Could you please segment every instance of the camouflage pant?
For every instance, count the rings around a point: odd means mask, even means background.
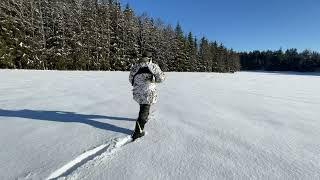
[[[135,131],[137,133],[141,133],[144,129],[145,124],[147,123],[150,109],[151,105],[147,104],[140,104],[140,107],[139,116],[136,122]]]

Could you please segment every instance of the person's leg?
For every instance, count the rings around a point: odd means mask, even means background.
[[[147,104],[141,104],[140,107],[139,116],[138,121],[142,131],[144,130],[144,127],[148,120],[149,113],[150,109],[151,106]]]
[[[134,129],[134,134],[131,136],[135,139],[137,137],[142,137],[139,135],[142,135],[143,137],[144,132],[143,132],[146,122],[147,124],[150,109],[150,105],[146,104],[141,104],[140,107],[139,116],[136,122],[135,131]]]

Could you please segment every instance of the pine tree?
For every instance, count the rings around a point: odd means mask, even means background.
[[[174,50],[178,48],[176,48],[177,44],[175,42],[175,33],[173,28],[169,25],[168,25],[164,28],[163,32],[164,38],[164,46],[166,62],[164,70],[169,71],[177,71],[176,63],[175,58],[175,52]]]
[[[200,71],[203,72],[210,72],[211,70],[211,61],[212,55],[210,49],[208,40],[204,37],[202,37],[200,41],[199,53],[200,63]]]
[[[216,41],[214,42],[210,42],[210,43],[209,47],[210,45],[211,59],[211,63],[209,68],[212,68],[210,69],[212,73],[213,72],[219,72],[218,63],[218,45]]]
[[[110,15],[111,21],[111,25],[110,48],[111,56],[110,61],[111,69],[114,70],[124,70],[126,66],[124,62],[124,55],[125,51],[124,46],[124,36],[123,32],[124,20],[120,6],[119,2],[115,2],[115,5],[111,4]]]
[[[184,36],[183,31],[179,23],[177,23],[175,30],[175,42],[176,46],[174,50],[175,50],[175,62],[176,70],[180,72],[182,71],[186,71],[188,70],[186,66],[187,65],[187,61],[189,60],[187,56],[186,38]]]
[[[197,61],[197,50],[196,43],[193,36],[192,32],[189,32],[188,37],[187,45],[188,51],[188,59],[189,57],[188,63],[188,67],[189,71],[196,71]]]
[[[135,63],[135,58],[136,60],[138,53],[139,55],[139,46],[138,42],[139,30],[138,21],[135,17],[133,10],[130,7],[128,3],[124,11],[124,42],[125,62],[126,62],[124,71],[125,70],[130,70],[131,65]]]

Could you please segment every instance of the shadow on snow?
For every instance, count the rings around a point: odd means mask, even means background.
[[[262,73],[270,74],[285,75],[293,75],[308,76],[320,76],[320,72],[305,72],[289,71],[271,71],[255,70],[257,71],[251,70],[253,71],[248,70],[244,70],[241,72],[247,72]]]
[[[31,119],[36,120],[41,120],[59,122],[71,122],[82,123],[93,126],[93,127],[105,130],[117,132],[126,134],[130,135],[132,132],[132,130],[120,127],[104,122],[97,121],[92,119],[107,119],[112,120],[131,121],[135,121],[135,119],[123,117],[104,116],[102,115],[92,115],[78,114],[73,112],[55,111],[50,111],[28,110],[6,110],[0,109],[0,116],[7,117],[15,117]]]

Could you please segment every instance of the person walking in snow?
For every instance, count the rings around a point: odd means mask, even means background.
[[[139,62],[131,67],[129,78],[130,83],[133,87],[133,99],[140,105],[139,116],[136,122],[134,132],[131,137],[132,137],[133,141],[136,139],[141,137],[145,135],[144,128],[148,120],[149,113],[151,105],[156,103],[157,101],[156,83],[160,83],[164,81],[165,77],[164,73],[162,71],[158,65],[152,62],[151,57],[152,54],[149,52],[144,52],[141,59],[139,59]]]

